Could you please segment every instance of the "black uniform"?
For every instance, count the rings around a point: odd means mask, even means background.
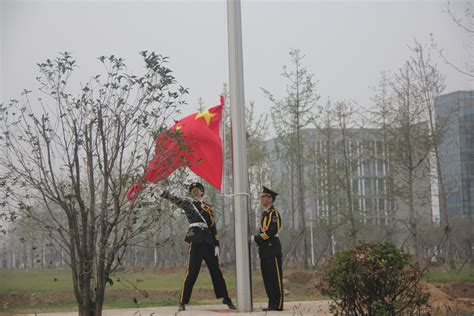
[[[216,227],[215,219],[211,205],[197,200],[176,197],[168,192],[164,192],[161,196],[169,200],[184,210],[190,226],[185,238],[186,242],[190,243],[188,263],[180,297],[180,304],[188,304],[190,299],[193,287],[197,279],[203,259],[207,264],[212,280],[216,298],[228,298],[228,293],[225,281],[219,266],[218,258],[214,253],[215,246],[219,246],[219,242]],[[204,223],[203,219],[206,221],[207,227]]]
[[[277,234],[281,228],[281,218],[279,212],[273,206],[268,209],[263,211],[262,215],[259,234],[253,237],[259,248],[259,253],[262,275],[266,292],[269,299],[268,309],[283,310],[283,301],[284,299],[282,278],[283,280],[282,265],[282,255],[281,244]]]

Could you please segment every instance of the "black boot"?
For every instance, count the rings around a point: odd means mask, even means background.
[[[185,304],[180,303],[179,305],[178,312],[185,311],[186,310],[185,305]]]
[[[266,308],[263,308],[263,311],[281,311],[284,309],[279,309],[278,307],[274,306],[270,306]]]
[[[236,308],[237,307],[233,304],[232,300],[228,297],[227,297],[223,299],[223,304],[225,304],[230,308],[228,309],[235,310]]]

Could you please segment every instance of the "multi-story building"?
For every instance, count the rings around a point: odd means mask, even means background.
[[[331,219],[333,223],[346,219],[348,210],[351,202],[354,219],[359,223],[381,226],[387,225],[391,222],[402,228],[406,228],[410,216],[408,202],[399,197],[400,192],[391,192],[388,186],[391,177],[398,186],[397,190],[404,186],[403,171],[398,170],[389,175],[385,156],[384,139],[382,131],[378,129],[346,129],[344,137],[340,129],[322,131],[315,129],[307,129],[303,131],[304,139],[305,166],[304,171],[306,219],[313,217],[315,220],[327,222]],[[274,150],[275,140],[267,141],[267,146],[272,154],[270,159],[274,164],[273,178],[275,182],[281,181],[278,189],[281,191],[281,208],[285,211],[289,211],[288,218],[289,222],[296,221],[294,227],[298,227],[298,213],[293,211],[298,203],[290,197],[296,197],[297,183],[290,183],[296,180],[294,175],[291,181],[290,173],[295,175],[296,169],[295,162],[289,159],[285,162],[278,158]],[[429,163],[428,157],[414,173],[414,180],[413,184],[415,216],[417,221],[432,222],[434,218],[431,201],[431,183]],[[347,145],[343,146],[343,136]],[[291,213],[296,219],[290,218]]]
[[[474,91],[459,91],[447,94],[438,97],[435,102],[436,118],[436,122],[445,129],[445,134],[441,146],[439,147],[440,163],[445,186],[447,201],[447,211],[450,218],[456,218],[467,219],[472,222],[474,214]],[[443,222],[443,216],[441,216],[441,222]]]

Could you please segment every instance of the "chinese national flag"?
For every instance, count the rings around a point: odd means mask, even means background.
[[[166,178],[178,168],[187,166],[197,175],[201,177],[217,189],[221,190],[223,161],[221,130],[221,125],[222,113],[225,97],[221,96],[219,105],[213,107],[200,113],[195,113],[183,118],[170,128],[168,132],[160,135],[157,139],[155,153],[154,157],[147,166],[144,178],[145,182],[150,182],[157,183]],[[138,180],[127,193],[128,200],[134,200],[144,187],[143,183]]]

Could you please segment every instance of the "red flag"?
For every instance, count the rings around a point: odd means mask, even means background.
[[[221,125],[222,113],[225,98],[221,95],[220,104],[202,112],[194,113],[182,119],[172,126],[168,132],[160,135],[156,141],[156,146],[155,155],[152,161],[147,165],[144,181],[157,183],[164,179],[177,169],[184,166],[188,166],[195,174],[201,177],[217,189],[221,190],[223,161],[222,152]],[[144,187],[143,183],[138,180],[127,193],[128,200],[133,200],[136,196]]]

